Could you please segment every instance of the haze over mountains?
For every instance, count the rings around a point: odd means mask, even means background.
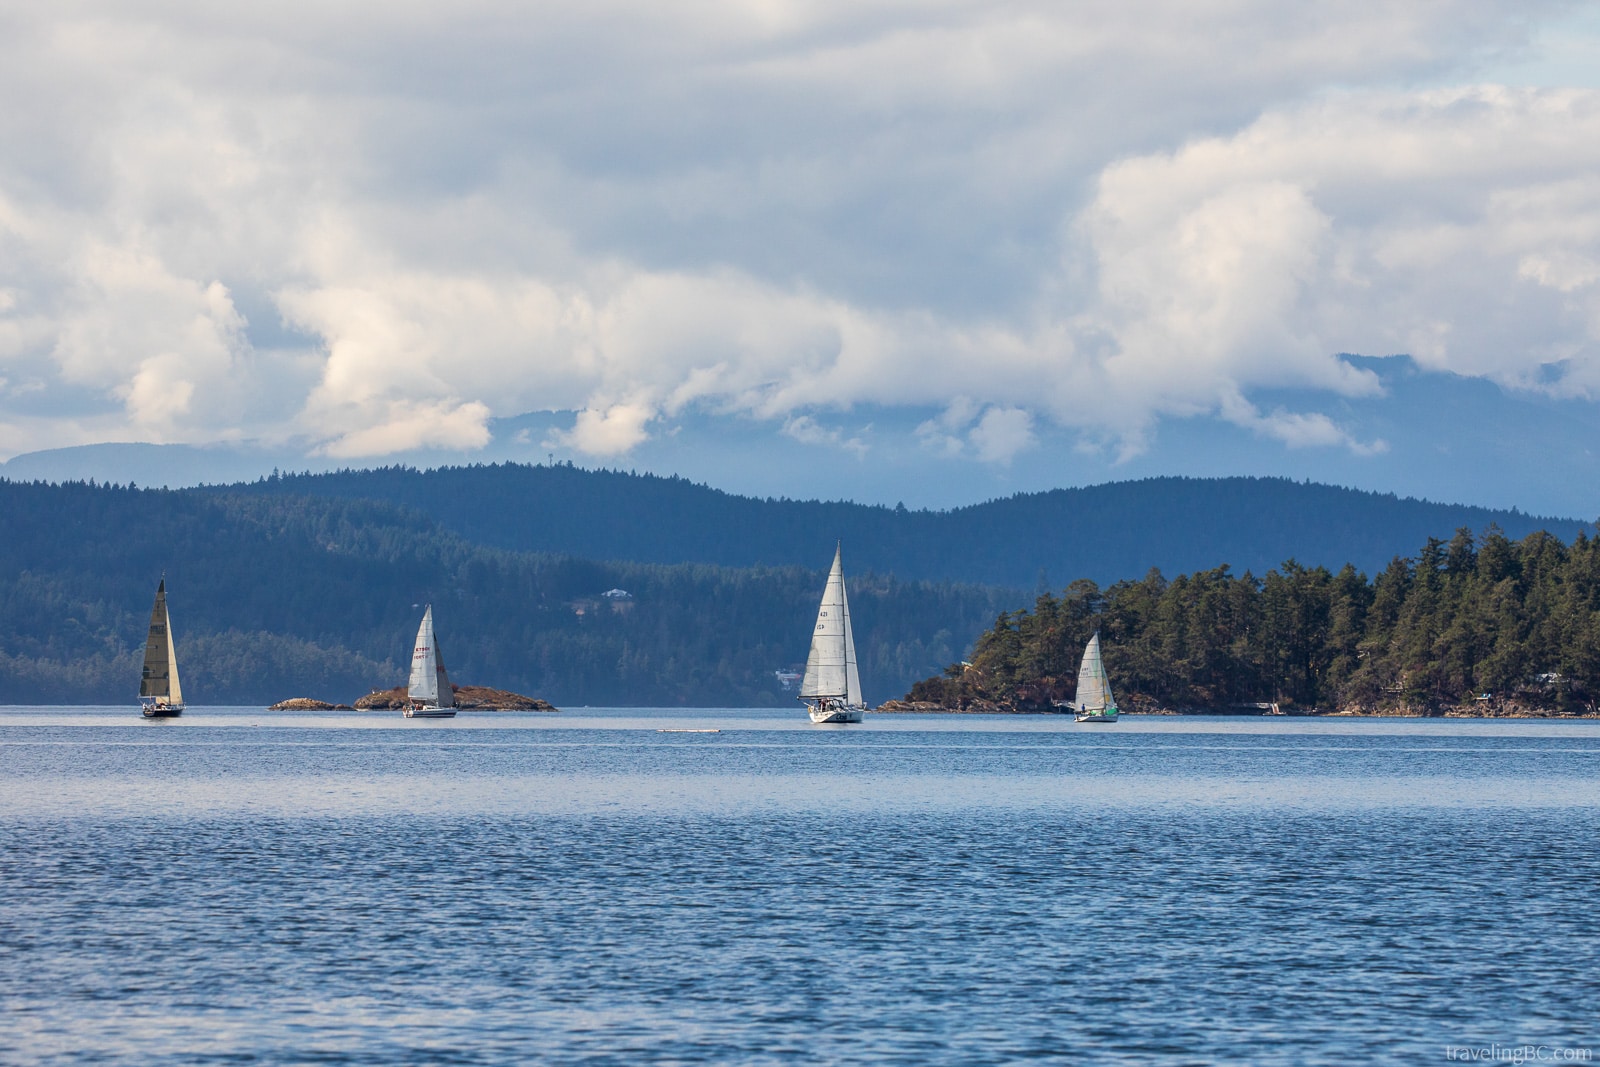
[[[737,494],[945,509],[1025,492],[1155,477],[1286,477],[1441,501],[1589,519],[1600,513],[1600,405],[1500,386],[1489,381],[1420,367],[1408,357],[1374,359],[1346,356],[1345,363],[1375,377],[1380,392],[1331,401],[1312,392],[1283,389],[1258,393],[1256,402],[1268,412],[1317,410],[1360,447],[1326,447],[1309,438],[1291,449],[1240,426],[1204,418],[1168,420],[1150,429],[1144,452],[1128,456],[1040,419],[1017,425],[1011,438],[985,437],[955,409],[933,406],[857,405],[846,411],[815,410],[798,419],[762,420],[689,408],[653,423],[651,436],[620,457],[601,460],[568,447],[576,411],[536,412],[489,420],[490,442],[475,450],[415,449],[357,462],[318,454],[305,442],[192,445],[136,443],[92,445],[28,452],[0,464],[0,477],[16,480],[89,480],[174,487],[251,481],[276,469],[318,472],[353,466],[403,465],[427,468],[501,462],[531,463],[566,462],[680,476]]]

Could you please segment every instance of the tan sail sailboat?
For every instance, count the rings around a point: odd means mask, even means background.
[[[147,718],[181,716],[184,705],[163,577],[158,585],[149,625],[140,686],[141,713]]]

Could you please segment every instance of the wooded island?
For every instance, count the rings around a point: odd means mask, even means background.
[[[1261,578],[1232,574],[1227,566],[1168,579],[1158,571],[1102,589],[1092,581],[1076,580],[1060,595],[1042,593],[1031,611],[1004,612],[978,640],[970,660],[914,685],[905,700],[950,710],[1040,711],[1072,695],[1079,655],[1097,629],[1117,700],[1125,711],[1219,711],[1272,703],[1287,711],[1359,714],[1595,714],[1600,687],[1600,539],[1580,533],[1570,546],[1542,531],[1513,542],[1492,526],[1479,537],[1463,527],[1449,542],[1430,537],[1416,558],[1396,558],[1372,581],[1349,564],[1336,573],[1287,561]]]

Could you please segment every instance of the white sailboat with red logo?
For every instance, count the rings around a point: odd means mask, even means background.
[[[805,672],[800,691],[800,699],[806,702],[811,720],[815,723],[861,723],[865,709],[851,628],[847,596],[842,572],[841,549],[836,547],[836,554],[823,593]]]
[[[408,718],[446,718],[455,716],[454,693],[439,651],[430,604],[426,608],[416,639],[408,688],[408,700],[403,715]]]

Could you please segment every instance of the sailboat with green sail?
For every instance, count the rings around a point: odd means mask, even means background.
[[[163,577],[159,582],[149,624],[139,693],[143,717],[148,718],[178,717],[184,711],[184,703]]]

